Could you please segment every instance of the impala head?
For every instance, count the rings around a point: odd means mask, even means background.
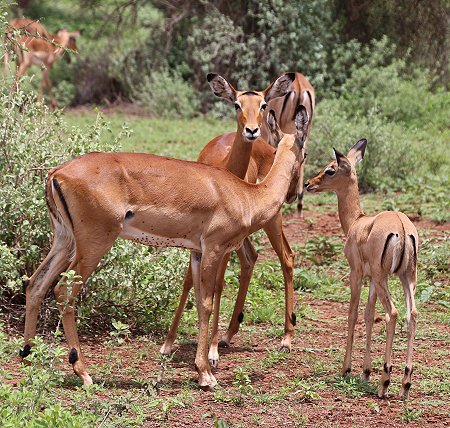
[[[245,141],[252,142],[261,135],[261,127],[263,119],[263,115],[268,103],[271,99],[285,95],[290,90],[291,84],[295,78],[295,73],[284,73],[273,82],[263,91],[238,91],[225,79],[221,76],[216,74],[211,73],[206,76],[210,86],[215,95],[233,103],[236,109],[238,128],[238,132],[242,132],[242,136]]]
[[[57,30],[56,34],[58,38],[60,38],[61,42],[60,44],[64,46],[66,48],[78,53],[79,51],[77,46],[76,41],[80,36],[84,30],[69,31],[65,28],[64,28],[62,29]]]
[[[304,144],[307,134],[307,130],[309,122],[309,117],[305,106],[299,105],[296,110],[295,119],[296,132],[294,142],[292,146],[297,158],[297,165],[295,165],[289,188],[286,197],[286,203],[293,203],[298,195],[298,189],[300,174],[300,168],[305,159],[304,148]],[[281,144],[284,144],[286,138],[291,138],[292,134],[283,134],[277,122],[274,110],[270,110],[267,116],[267,125],[270,135],[270,142],[277,147]]]
[[[348,188],[348,182],[357,180],[355,165],[363,159],[367,141],[364,137],[358,141],[350,150],[346,156],[334,149],[336,160],[332,161],[315,176],[310,179],[305,185],[306,190],[310,192],[337,191]]]

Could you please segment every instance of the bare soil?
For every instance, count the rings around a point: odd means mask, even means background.
[[[450,426],[450,404],[449,389],[424,388],[430,370],[448,370],[448,325],[436,323],[432,326],[432,333],[428,334],[431,326],[421,325],[415,347],[413,385],[408,403],[396,397],[403,373],[405,340],[403,336],[401,348],[394,351],[394,369],[389,393],[386,399],[378,399],[374,393],[347,394],[337,386],[346,337],[347,303],[313,299],[305,294],[296,296],[304,305],[308,305],[312,316],[299,319],[291,353],[279,361],[263,364],[278,347],[281,331],[274,337],[270,326],[265,324],[254,326],[243,324],[240,332],[235,337],[230,348],[220,350],[221,359],[215,375],[220,385],[219,393],[203,392],[196,387],[196,373],[194,367],[196,344],[194,340],[180,344],[172,360],[163,364],[158,357],[160,344],[145,338],[135,338],[114,349],[115,360],[119,365],[108,378],[107,388],[119,395],[136,389],[136,377],[158,382],[159,397],[166,399],[177,397],[187,389],[191,400],[184,406],[175,406],[163,417],[157,412],[149,414],[144,426],[195,427],[226,426],[257,427],[400,427],[410,421],[410,426],[419,427],[426,426],[441,427]],[[290,243],[300,245],[317,233],[343,237],[337,213],[306,212],[303,219],[295,213],[285,217],[286,231]],[[105,378],[97,368],[105,364],[107,351],[99,338],[82,337],[82,346],[95,381],[101,382]],[[361,307],[356,331],[353,365],[354,375],[361,373],[365,335],[365,330]],[[415,218],[415,226],[437,236],[448,235],[450,224],[439,225]],[[237,367],[245,367],[250,375],[252,391],[240,394],[235,382]],[[384,324],[380,315],[375,324],[373,358],[382,357],[385,343],[380,338]],[[291,386],[294,379],[322,387],[313,387],[316,397],[308,396],[303,388]],[[78,384],[69,367],[65,367],[68,377],[62,392],[66,394]],[[372,390],[376,387],[380,374],[380,364],[374,366]],[[5,363],[10,369],[17,372],[18,360]],[[276,258],[268,248],[262,258]],[[224,326],[229,314],[222,314]],[[436,311],[442,311],[443,307],[435,307]]]

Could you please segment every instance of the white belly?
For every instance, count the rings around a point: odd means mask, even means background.
[[[131,227],[125,224],[119,237],[150,246],[165,247],[177,247],[184,248],[192,250],[201,251],[200,244],[197,244],[192,241],[188,239],[183,238],[169,237],[161,236],[149,233],[136,228]]]

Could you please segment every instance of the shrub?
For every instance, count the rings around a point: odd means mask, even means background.
[[[189,83],[185,82],[177,71],[168,71],[166,68],[159,71],[154,71],[148,76],[144,76],[140,85],[138,85],[134,91],[134,98],[150,113],[155,116],[183,117],[188,118],[193,116],[199,107],[198,97],[195,91]]]

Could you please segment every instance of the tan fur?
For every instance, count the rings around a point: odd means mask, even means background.
[[[302,151],[294,135],[287,135],[280,141],[272,169],[260,185],[247,183],[225,170],[197,163],[138,153],[92,153],[82,156],[53,169],[48,175],[46,193],[54,234],[51,250],[32,277],[26,291],[25,346],[30,345],[35,334],[39,309],[45,295],[64,270],[74,270],[85,282],[118,237],[156,246],[180,246],[191,250],[191,273],[195,291],[199,323],[198,345],[195,363],[199,376],[199,385],[206,390],[217,385],[208,361],[208,327],[215,292],[218,288],[216,280],[223,258],[230,252],[240,247],[247,236],[262,227],[276,215],[284,200],[294,172],[302,160]],[[81,284],[74,284],[70,292],[62,281],[54,289],[75,373],[82,379],[85,385],[93,383],[84,363],[76,327],[74,306]],[[219,293],[214,300],[220,301]]]
[[[371,367],[370,348],[376,298],[380,300],[386,312],[387,334],[384,369],[380,381],[378,394],[381,398],[385,395],[390,382],[392,344],[398,312],[394,305],[388,289],[388,279],[390,274],[394,273],[398,275],[403,285],[406,303],[408,335],[406,367],[402,382],[401,396],[407,398],[411,384],[413,343],[414,339],[417,313],[414,297],[416,287],[417,269],[418,235],[415,227],[405,214],[398,212],[385,211],[373,216],[366,216],[361,209],[359,201],[358,187],[355,164],[363,158],[366,142],[360,139],[345,157],[336,151],[337,160],[330,163],[306,184],[306,189],[312,192],[333,191],[337,194],[339,215],[342,227],[347,237],[344,251],[350,267],[351,302],[349,310],[347,348],[342,371],[343,375],[350,373],[354,331],[357,319],[363,276],[369,276],[371,279],[368,302],[365,316],[367,340],[363,371],[365,380],[369,378]]]
[[[246,91],[237,91],[224,79],[220,77],[212,87],[213,92],[223,91],[218,95],[232,102],[238,101],[240,107],[236,113],[237,125],[237,132],[229,133],[215,138],[205,146],[198,158],[199,162],[210,165],[225,168],[237,176],[253,183],[260,181],[267,175],[273,163],[275,156],[275,148],[280,139],[266,127],[263,112],[268,111],[260,108],[264,98],[270,104],[275,96],[283,96],[291,87],[285,83],[281,90],[276,88],[281,85],[280,78],[284,79],[283,75],[262,92],[254,91],[250,95],[246,95]],[[294,254],[289,245],[282,229],[282,221],[281,212],[278,212],[274,218],[263,227],[274,249],[279,257],[285,281],[285,333],[280,348],[291,351],[291,339],[294,328],[292,317],[294,295],[293,282]],[[241,268],[239,292],[227,332],[222,336],[221,346],[229,346],[231,339],[239,330],[239,317],[243,310],[246,296],[253,269],[258,255],[247,237],[242,247],[237,250]],[[177,330],[189,291],[193,287],[191,274],[189,269],[185,276],[183,291],[177,311],[166,339],[161,349],[161,353],[168,354],[172,353]],[[218,331],[219,309],[217,303],[214,309],[213,329],[209,359],[212,366],[216,367],[219,359],[218,349],[219,341]],[[261,138],[257,138],[253,141],[246,139],[245,128],[261,128],[265,127],[266,137],[270,144]],[[288,194],[295,195],[297,178],[295,176]],[[225,256],[220,273],[225,271],[229,256]],[[222,285],[223,279],[218,274],[217,282]],[[272,98],[266,96],[272,93]]]

